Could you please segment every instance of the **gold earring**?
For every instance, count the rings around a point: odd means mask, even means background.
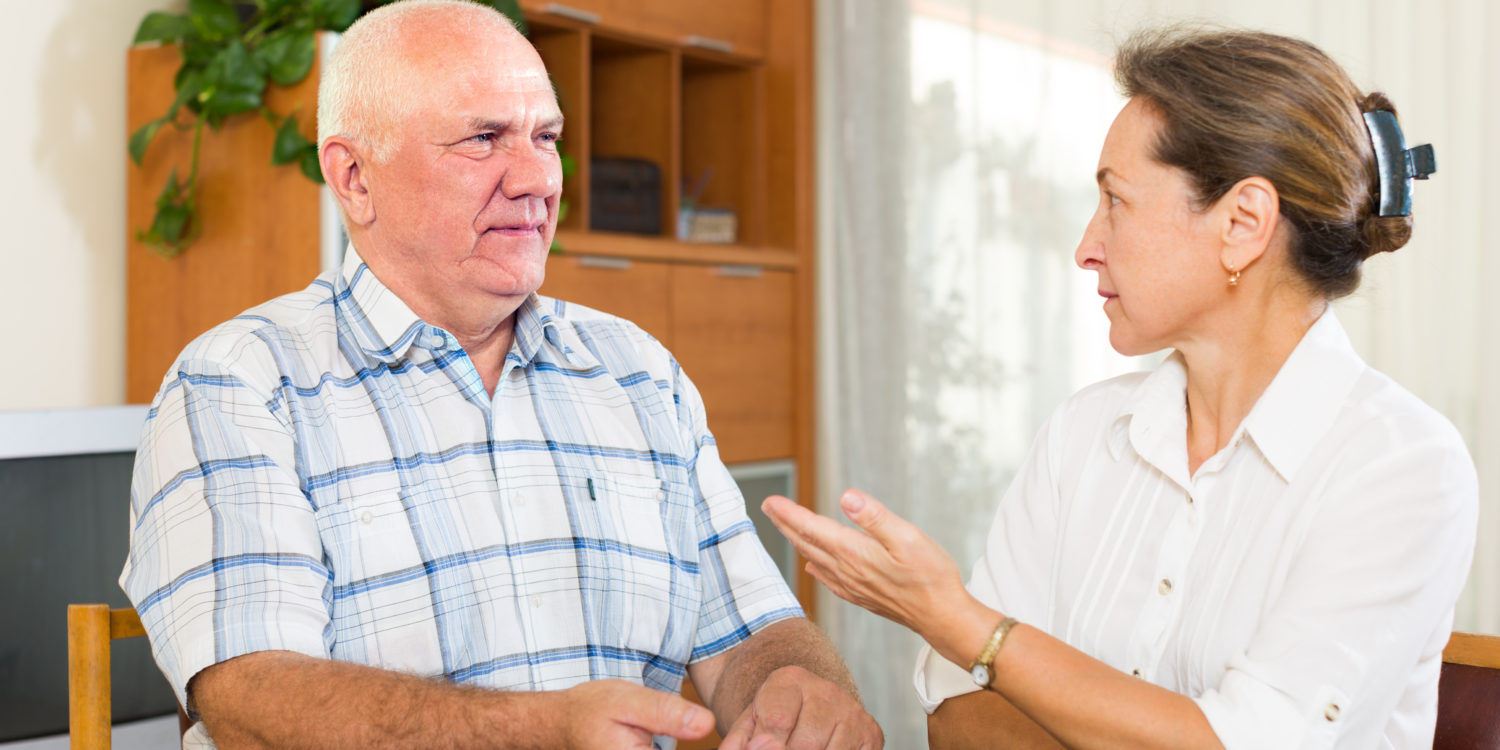
[[[1230,267],[1229,274],[1227,282],[1228,286],[1233,287],[1237,286],[1239,280],[1240,272],[1232,267]]]

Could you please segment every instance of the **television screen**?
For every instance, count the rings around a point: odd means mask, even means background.
[[[145,409],[128,407],[0,414],[0,572],[0,736],[0,742],[68,732],[66,608],[69,603],[106,603],[120,608],[130,605],[117,584],[128,542],[129,488],[135,444]],[[113,717],[116,722],[174,713],[177,707],[171,689],[156,667],[144,638],[114,640],[112,650]]]

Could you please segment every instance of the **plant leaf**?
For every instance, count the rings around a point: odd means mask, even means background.
[[[152,227],[150,231],[165,245],[177,245],[185,237],[189,222],[192,217],[191,212],[186,206],[173,204],[158,209]]]
[[[288,27],[273,32],[256,48],[255,55],[269,74],[270,79],[278,85],[289,86],[303,80],[308,75],[316,55],[316,40],[313,30]]]
[[[509,18],[515,25],[522,35],[529,35],[529,28],[518,0],[481,0],[484,4],[488,5]]]
[[[272,164],[277,165],[287,164],[301,158],[303,150],[311,144],[299,131],[295,115],[288,115],[277,129],[273,145]]]
[[[203,87],[198,97],[202,112],[215,127],[227,116],[256,109],[261,106],[266,81],[263,69],[240,41],[232,40],[214,59],[205,70],[203,76]]]
[[[342,32],[359,17],[361,10],[361,0],[311,0],[311,13],[315,27]]]
[[[153,11],[146,15],[138,27],[133,43],[137,44],[156,41],[163,42],[173,42],[179,40],[188,33],[191,28],[191,21],[185,16],[157,11]]]
[[[238,15],[228,0],[189,0],[188,16],[196,30],[205,40],[220,41],[238,36],[240,29],[240,23]]]
[[[169,205],[174,205],[180,202],[180,187],[175,166],[171,171],[167,183],[155,202],[156,207],[160,209]]]
[[[316,183],[321,184],[325,183],[321,170],[316,146],[308,142],[307,146],[302,152],[299,165],[303,174]]]
[[[136,130],[129,139],[128,150],[131,159],[137,166],[141,165],[146,150],[157,132],[169,119],[164,117],[147,123]]]

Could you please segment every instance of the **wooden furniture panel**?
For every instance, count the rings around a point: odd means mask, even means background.
[[[569,209],[559,222],[559,228],[579,230],[585,229],[589,206],[588,201],[590,180],[587,156],[590,152],[589,134],[591,72],[589,61],[589,36],[588,31],[532,24],[530,39],[543,61],[551,78],[565,121],[561,149],[575,161],[577,170],[564,181],[563,196]]]
[[[659,165],[661,177],[661,234],[673,234],[678,200],[679,148],[680,133],[679,54],[675,51],[642,46],[596,35],[592,41],[590,127],[590,158],[623,157],[647,160]]]
[[[731,463],[793,457],[793,332],[794,286],[792,273],[748,267],[684,266],[673,267],[672,322],[675,355],[701,392],[723,461]]]
[[[760,68],[724,64],[684,55],[682,74],[682,182],[690,186],[707,174],[706,186],[697,203],[703,207],[728,207],[734,211],[738,222],[736,243],[757,247],[764,241],[762,203],[766,191],[764,163],[765,102]]]
[[[677,43],[690,47],[727,52],[752,58],[760,58],[765,52],[767,29],[767,9],[765,0],[737,0],[721,2],[704,2],[700,0],[652,0],[638,4],[637,12],[652,26],[669,30]]]
[[[200,155],[198,207],[203,233],[178,259],[162,259],[136,239],[136,231],[151,225],[156,199],[174,167],[180,177],[189,172],[192,130],[162,129],[147,152],[141,167],[127,167],[127,403],[150,403],[176,356],[188,342],[211,327],[273,297],[305,287],[319,271],[319,188],[295,168],[270,165],[274,129],[260,117],[237,117],[203,138]],[[127,56],[129,86],[126,135],[165,112],[175,95],[172,81],[180,61],[176,47],[132,47]],[[266,98],[274,112],[295,112],[305,136],[315,137],[317,64],[304,82],[289,88],[271,87]]]
[[[669,350],[672,346],[672,330],[669,305],[671,278],[670,266],[661,263],[641,262],[611,257],[555,255],[548,259],[545,282],[540,290],[541,294],[583,305],[630,320],[662,342]]]
[[[1433,746],[1434,750],[1500,749],[1500,637],[1454,632],[1444,651],[1438,697],[1438,713]]]

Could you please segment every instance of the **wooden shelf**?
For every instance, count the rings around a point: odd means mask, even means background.
[[[754,266],[768,269],[795,270],[799,265],[799,255],[793,250],[752,246],[686,242],[660,237],[616,233],[573,231],[558,229],[557,240],[565,256],[602,256],[706,265],[727,265]]]

